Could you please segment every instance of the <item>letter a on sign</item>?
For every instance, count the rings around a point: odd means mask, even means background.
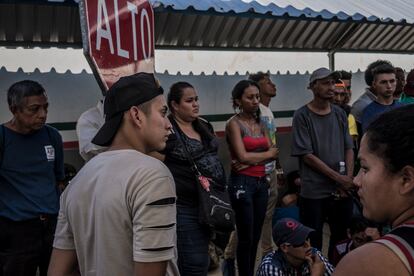
[[[141,72],[154,73],[154,13],[151,4],[146,0],[81,0],[79,3],[83,45],[84,53],[101,88],[106,92],[120,77]]]

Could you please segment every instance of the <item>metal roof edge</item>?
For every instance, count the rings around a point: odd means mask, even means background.
[[[168,12],[197,13],[222,15],[234,13],[235,14],[248,16],[281,17],[298,18],[329,21],[335,20],[343,22],[343,21],[366,22],[397,24],[406,24],[413,25],[414,23],[408,23],[406,19],[394,20],[391,18],[380,18],[374,15],[368,17],[358,13],[351,15],[341,11],[337,13],[333,13],[326,9],[319,11],[311,10],[313,9],[307,7],[301,10],[289,5],[285,7],[278,6],[274,3],[269,3],[268,5],[264,5],[256,1],[249,2],[249,3],[238,0],[231,0],[219,2],[190,0],[185,1],[169,0],[150,0],[155,12]],[[209,2],[212,3],[208,6],[205,4]]]
[[[89,72],[85,69],[80,70],[79,72],[75,71],[70,70],[72,69],[61,70],[57,71],[55,67],[51,67],[48,71],[42,71],[37,67],[32,70],[24,70],[24,68],[20,67],[17,68],[17,70],[13,70],[9,71],[5,66],[1,66],[0,69],[0,73],[16,73],[35,74],[51,74],[49,73],[62,75],[67,74],[77,75],[86,74],[91,75],[93,74]]]

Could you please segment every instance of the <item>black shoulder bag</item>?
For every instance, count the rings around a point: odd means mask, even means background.
[[[199,198],[199,224],[206,225],[209,227],[211,235],[211,240],[218,246],[224,249],[228,241],[229,234],[234,230],[235,219],[233,210],[230,203],[230,199],[225,184],[219,183],[212,179],[202,175],[198,169],[197,166],[188,150],[186,145],[182,137],[183,133],[174,120],[171,120],[176,137],[182,145],[187,158],[191,164],[191,168],[194,173],[198,183],[197,187]]]

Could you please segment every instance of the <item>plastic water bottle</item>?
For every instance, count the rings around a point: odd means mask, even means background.
[[[344,161],[340,161],[339,163],[339,167],[338,170],[339,174],[344,175],[346,175],[346,165]],[[337,191],[333,192],[332,194],[334,197],[334,199],[339,200],[341,198],[341,194]],[[338,186],[341,186],[339,185],[341,184],[337,183]]]
[[[338,172],[342,175],[346,175],[346,166],[344,161],[340,161],[339,164],[339,170]]]

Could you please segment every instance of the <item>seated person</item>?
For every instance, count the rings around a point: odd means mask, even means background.
[[[277,221],[283,218],[292,218],[299,221],[299,209],[297,205],[298,195],[299,195],[301,182],[299,172],[296,170],[287,174],[286,181],[287,179],[287,184],[279,190],[279,197],[276,209],[273,216],[273,220],[272,222],[274,226]]]
[[[350,223],[348,231],[348,236],[349,238],[345,240],[338,243],[335,247],[332,260],[330,260],[333,265],[337,265],[342,258],[349,252],[354,249],[365,244],[366,243],[380,238],[380,232],[377,226],[367,220],[361,216],[356,216],[358,217],[353,217]]]
[[[305,276],[310,275],[314,276],[331,275],[334,268],[322,254],[322,253],[315,248],[312,248],[310,244],[309,235],[314,230],[305,226],[296,220],[288,218],[285,218],[278,221],[273,229],[273,238],[275,243],[278,247],[278,249],[266,255],[262,260],[257,272],[257,276],[281,276],[300,275]]]

